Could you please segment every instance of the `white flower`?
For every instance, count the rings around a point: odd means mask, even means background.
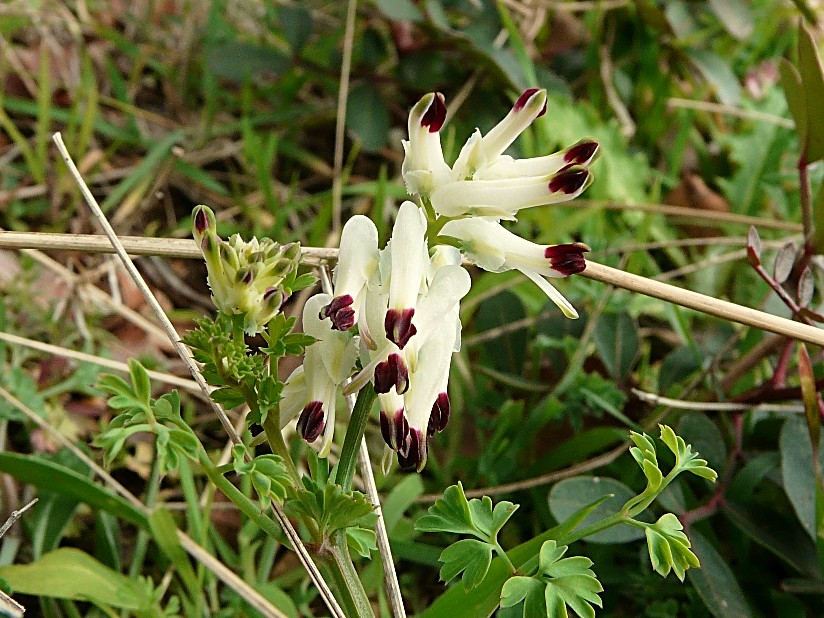
[[[429,201],[437,215],[452,217],[464,215],[493,217],[499,219],[513,219],[520,209],[572,200],[581,194],[592,181],[588,167],[599,153],[598,143],[593,140],[584,140],[566,150],[546,156],[519,160],[503,153],[532,122],[546,111],[546,90],[530,89],[523,93],[506,117],[484,136],[477,129],[467,140],[451,170],[444,163],[438,131],[429,131],[435,125],[439,129],[445,116],[445,107],[441,95],[427,95],[411,110],[409,123],[410,141],[404,143],[406,154],[402,171],[408,191]]]
[[[409,140],[402,142],[405,153],[402,169],[402,173],[408,192],[412,195],[428,196],[434,187],[449,180],[451,176],[451,170],[444,160],[440,139],[440,129],[446,118],[446,108],[443,96],[439,93],[431,93],[424,96],[411,110],[408,120],[408,130]]]
[[[299,408],[301,409],[296,429],[307,442],[313,442],[323,433],[320,455],[325,457],[329,452],[334,431],[337,393],[340,387],[350,376],[357,360],[358,338],[348,332],[335,330],[330,322],[320,317],[321,308],[329,304],[332,298],[329,294],[317,294],[308,300],[304,308],[303,316],[304,332],[318,340],[306,348],[302,371],[297,370],[288,378],[284,392],[284,401],[281,407],[281,425],[285,425]]]
[[[321,315],[330,318],[335,330],[346,331],[355,324],[362,309],[367,283],[377,267],[379,254],[378,249],[378,232],[373,222],[365,216],[357,215],[348,220],[342,231],[338,261],[334,274],[334,296],[328,305],[323,307]]]
[[[542,246],[524,239],[507,230],[497,222],[478,218],[468,218],[446,222],[441,231],[441,235],[457,239],[461,244],[461,249],[468,259],[481,268],[493,272],[501,272],[514,269],[518,270],[537,284],[568,318],[577,318],[578,314],[572,306],[544,277],[554,278],[567,276],[583,271],[586,265],[583,255],[590,248],[581,243]]]

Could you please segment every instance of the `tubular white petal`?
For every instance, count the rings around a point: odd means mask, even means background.
[[[412,201],[404,201],[401,206],[393,230],[391,242],[391,272],[389,290],[389,309],[401,310],[414,307],[421,287],[425,269],[428,264],[428,254],[425,241],[426,221],[422,211]]]
[[[421,430],[425,435],[434,403],[448,376],[452,355],[456,330],[453,322],[448,319],[442,319],[418,352],[418,368],[410,377],[410,386],[405,397],[405,411],[410,427]]]
[[[411,194],[428,195],[437,184],[449,181],[451,173],[449,166],[445,163],[440,140],[439,130],[445,116],[445,108],[442,96],[436,93],[431,93],[424,96],[411,110],[408,120],[409,141],[403,140],[405,156],[402,166],[402,174],[408,190]]]
[[[471,285],[471,279],[468,273],[462,266],[454,265],[449,265],[441,268],[437,271],[427,293],[419,302],[416,315],[418,331],[421,337],[421,345],[440,330],[439,326],[446,320],[449,313],[468,292]]]
[[[433,192],[431,198],[433,207],[440,215],[452,217],[468,213],[478,216],[502,216],[497,213],[502,213],[511,217],[521,209],[572,199],[563,193],[552,193],[549,189],[550,176],[524,178],[488,180],[469,180],[457,181],[443,185]]]
[[[567,318],[573,319],[577,319],[579,316],[576,310],[558,290],[538,273],[530,270],[521,270],[521,272],[539,286],[545,293],[559,308]]]
[[[338,262],[334,272],[334,284],[335,296],[349,294],[356,300],[377,266],[378,258],[378,232],[373,222],[368,218],[362,215],[355,215],[344,225],[341,237]]]
[[[502,155],[478,172],[475,179],[482,180],[489,180],[509,178],[520,178],[538,176],[548,176],[554,174],[567,165],[565,158],[565,150],[545,156],[523,159],[515,159],[507,155]]]
[[[542,89],[531,93],[523,104],[520,99],[504,119],[494,127],[483,137],[482,146],[486,160],[491,160],[502,154],[523,131],[528,126],[544,111],[547,98],[546,91]]]
[[[308,402],[308,395],[304,370],[304,366],[300,365],[294,370],[287,379],[283,387],[282,396],[279,407],[280,417],[280,427],[282,429],[292,420],[298,416]]]

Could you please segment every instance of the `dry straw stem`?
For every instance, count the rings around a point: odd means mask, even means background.
[[[53,139],[58,149],[89,207],[106,233],[107,237],[130,276],[161,323],[165,332],[205,395],[209,395],[211,389],[205,381],[189,351],[160,305],[143,279],[84,180],[68,152],[60,133],[54,133]],[[343,618],[344,614],[332,593],[302,542],[301,538],[278,504],[273,503],[272,508],[278,523],[291,543],[305,569],[306,569],[333,616]],[[217,415],[232,442],[236,444],[242,444],[238,434],[222,407],[209,398],[208,402]]]
[[[580,275],[588,278],[686,307],[704,313],[785,336],[814,345],[824,346],[824,330],[756,310],[619,270],[588,260],[586,270]],[[111,253],[113,249],[105,237],[92,235],[44,234],[9,232],[2,231],[0,235],[0,248],[28,248],[78,250],[92,252]],[[127,252],[140,255],[157,255],[182,258],[202,258],[194,240],[123,237],[122,244]],[[337,249],[303,247],[303,254],[308,263],[316,263],[337,258]]]

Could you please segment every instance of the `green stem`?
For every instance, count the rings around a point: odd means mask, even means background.
[[[348,616],[355,618],[375,618],[367,595],[352,561],[347,544],[345,530],[339,530],[332,534],[330,556],[326,563],[332,575],[339,592],[339,597]]]
[[[339,461],[336,481],[342,488],[344,492],[350,492],[359,450],[368,420],[372,405],[377,397],[371,384],[367,384],[359,392],[347,429]]]
[[[278,524],[261,512],[260,506],[247,497],[217,470],[205,451],[201,450],[199,454],[199,462],[203,470],[212,483],[251,520],[262,530],[267,534],[280,540],[282,535]]]
[[[557,545],[569,545],[576,541],[589,536],[620,523],[623,523],[630,517],[622,511],[617,513],[570,534],[557,541]]]
[[[517,574],[517,569],[509,558],[506,553],[500,545],[496,539],[494,545],[497,553],[503,560],[507,565],[509,569],[512,574]]]
[[[290,453],[283,438],[283,435],[279,425],[279,410],[274,414],[268,414],[262,425],[269,445],[273,453],[280,456],[283,460],[288,472],[296,487],[301,487],[301,478],[293,461]]]

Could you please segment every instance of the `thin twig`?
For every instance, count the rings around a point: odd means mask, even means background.
[[[26,338],[0,331],[0,340],[14,344],[49,353],[53,355],[89,363],[126,373],[130,371],[126,363],[113,360]],[[196,382],[166,373],[151,370],[147,370],[149,377],[156,381],[179,387],[199,396],[203,394]]]
[[[792,128],[795,126],[793,121],[789,119],[771,114],[739,108],[727,105],[717,103],[672,97],[667,100],[667,107],[674,108],[684,108],[721,114],[770,123],[787,128]]]
[[[755,404],[720,402],[697,402],[674,399],[632,388],[631,392],[644,402],[656,405],[662,405],[674,409],[687,410],[727,412],[757,411],[762,412],[793,413],[804,413],[804,408],[802,404],[781,404],[771,403]]]
[[[38,498],[35,498],[18,510],[12,511],[9,517],[0,529],[0,538],[2,538],[9,529],[21,518],[23,514],[38,502]]]
[[[582,272],[580,276],[646,295],[735,322],[786,336],[815,345],[824,346],[824,330],[719,299],[622,271],[593,262],[588,261],[586,270]]]
[[[588,260],[586,269],[581,276],[677,304],[711,315],[786,336],[815,345],[824,345],[824,331],[783,318],[693,292],[633,274],[623,272]],[[303,255],[316,262],[335,258],[338,254],[336,249],[303,247]],[[51,235],[62,237],[61,244],[65,248],[71,246],[72,235]],[[4,239],[16,236],[14,232],[0,232],[0,248],[4,243]],[[155,247],[168,243],[168,239],[152,239]],[[102,243],[86,249],[90,251],[103,251]],[[701,211],[702,217],[714,214],[709,211]],[[794,231],[800,231],[798,224],[790,224]],[[683,208],[691,212],[690,216],[695,217],[694,209]],[[194,241],[178,241],[190,243],[195,248]],[[179,255],[179,257],[196,257],[193,255]],[[782,225],[786,222],[770,222]],[[111,248],[106,248],[106,252],[111,252]],[[762,224],[762,228],[770,226]]]
[[[195,380],[200,386],[204,393],[209,394],[210,388],[201,374],[188,349],[183,343],[171,322],[148,287],[115,233],[75,165],[64,144],[60,133],[55,133],[52,138],[82,193],[88,205],[104,229],[117,254],[136,285],[157,316],[179,355],[186,364]],[[279,524],[289,539],[301,562],[317,587],[333,615],[343,617],[344,614],[302,542],[299,535],[278,504],[272,502],[272,507]],[[236,444],[243,444],[238,434],[222,407],[210,398],[209,404],[217,415],[230,439]]]
[[[347,11],[343,44],[343,49],[337,106],[334,159],[333,163],[334,169],[332,193],[333,205],[333,215],[332,220],[334,237],[339,239],[342,223],[342,190],[343,180],[342,175],[347,102],[349,91],[349,82],[354,41],[354,32],[357,0],[348,0]]]

